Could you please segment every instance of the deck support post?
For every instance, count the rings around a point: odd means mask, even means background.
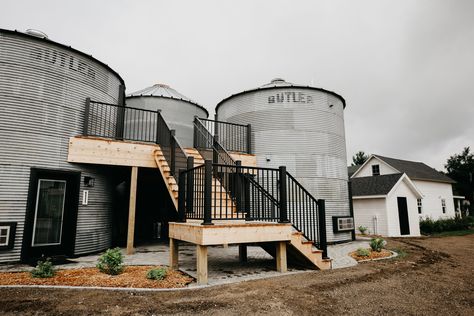
[[[127,237],[127,250],[126,252],[128,256],[134,253],[134,233],[135,223],[136,201],[137,178],[138,176],[138,167],[134,166],[131,169],[130,191],[129,206],[128,232]]]
[[[287,261],[286,242],[284,241],[278,241],[280,242],[276,242],[276,268],[278,272],[287,272]]]
[[[197,281],[198,285],[204,285],[208,283],[208,247],[206,246],[200,245],[196,245],[196,251],[197,255],[196,259],[197,261]]]
[[[170,243],[170,262],[169,264],[172,269],[177,270],[179,267],[178,260],[179,262],[179,249],[178,240],[171,238],[169,239]]]
[[[239,261],[242,262],[246,262],[248,261],[247,254],[247,245],[245,244],[239,244]]]

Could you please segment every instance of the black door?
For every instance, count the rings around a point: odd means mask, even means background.
[[[31,170],[27,210],[26,215],[22,251],[22,262],[34,262],[43,255],[47,257],[68,256],[72,256],[74,252],[74,247],[77,219],[77,212],[79,196],[80,176],[80,172],[62,171],[32,168]]]
[[[400,234],[403,235],[409,235],[410,233],[409,222],[408,213],[407,202],[406,197],[397,197],[398,207],[399,218],[400,228]]]

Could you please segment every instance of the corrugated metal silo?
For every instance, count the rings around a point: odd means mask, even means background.
[[[60,227],[73,237],[69,246],[75,254],[87,253],[102,250],[111,246],[111,194],[113,189],[108,181],[108,175],[103,169],[92,166],[67,163],[69,137],[81,135],[83,127],[85,103],[87,96],[97,101],[117,104],[119,98],[123,98],[124,80],[108,66],[92,57],[72,48],[52,41],[38,35],[0,29],[0,222],[17,222],[17,227],[13,249],[0,251],[0,262],[19,260],[22,247],[56,246],[62,243],[61,238],[48,235],[47,230],[52,224],[47,222],[47,216],[35,203],[36,192],[31,192],[32,187],[38,186],[38,195],[46,192],[51,199],[66,184],[65,191],[66,197],[74,186],[78,187],[71,199],[73,206],[77,207],[77,225]],[[51,179],[73,173],[77,183],[61,182],[63,180],[39,180],[34,177],[36,171]],[[43,244],[28,240],[33,233],[29,224],[24,228],[31,210],[34,214],[34,238],[47,240]],[[85,189],[89,190],[89,202],[87,206],[79,205],[79,197]],[[84,187],[85,177],[95,179],[94,187]],[[63,213],[58,213],[56,220],[66,220],[67,212],[63,208]]]
[[[208,111],[203,107],[175,90],[167,85],[163,84],[156,84],[152,86],[132,93],[127,96],[126,102],[126,106],[142,109],[155,111],[160,110],[163,117],[171,129],[175,129],[177,138],[181,146],[186,147],[193,147],[193,127],[194,115],[205,119],[209,116]],[[134,118],[125,118],[125,129],[127,133],[127,121]]]
[[[252,152],[257,155],[257,164],[261,167],[276,167],[285,165],[290,173],[315,197],[326,200],[327,223],[328,241],[333,242],[349,240],[351,236],[349,232],[333,233],[332,224],[332,216],[350,216],[349,205],[346,148],[343,111],[345,107],[345,100],[337,94],[323,89],[292,84],[281,79],[274,79],[269,83],[258,88],[235,94],[221,101],[216,107],[216,111],[218,120],[241,124],[252,124]]]

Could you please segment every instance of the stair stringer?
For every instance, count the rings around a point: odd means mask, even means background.
[[[175,179],[171,174],[170,168],[160,148],[153,151],[153,156],[157,166],[164,181],[176,211],[178,210],[178,186]]]
[[[313,242],[306,239],[301,232],[294,231],[291,235],[291,238],[287,245],[287,258],[289,262],[294,264],[308,268],[315,269],[326,270],[331,269],[331,259],[324,259],[322,256],[322,251],[313,246]],[[264,250],[272,256],[275,257],[275,243],[263,243],[259,244]]]

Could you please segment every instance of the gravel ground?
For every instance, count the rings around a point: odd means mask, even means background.
[[[406,255],[393,259],[363,263],[351,268],[328,271],[316,271],[240,283],[189,290],[165,292],[114,292],[98,290],[24,289],[1,289],[0,302],[0,315],[95,315],[99,314],[116,315],[188,314],[201,315],[252,315],[257,314],[290,315],[348,314],[353,315],[474,315],[474,235],[454,237],[406,239],[392,239],[388,241],[388,248],[405,251]]]

